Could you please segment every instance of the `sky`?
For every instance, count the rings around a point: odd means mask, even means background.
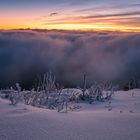
[[[21,28],[54,29],[80,30],[113,30],[125,31],[140,32],[140,0],[84,0],[30,0],[0,0],[0,29],[17,29]]]

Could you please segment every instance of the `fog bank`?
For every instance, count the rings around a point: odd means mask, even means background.
[[[131,33],[109,32],[91,32],[69,31],[56,31],[54,30],[50,31],[24,30],[22,31],[0,31],[0,87],[5,87],[13,85],[15,82],[19,82],[23,87],[31,87],[33,84],[37,76],[47,72],[47,71],[51,71],[55,74],[58,81],[65,86],[80,86],[82,82],[82,78],[83,74],[87,74],[89,83],[91,83],[96,80],[104,80],[115,81],[131,79],[135,75],[137,78],[140,74],[140,33]]]

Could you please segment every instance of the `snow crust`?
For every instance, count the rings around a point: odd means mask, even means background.
[[[96,102],[92,104],[82,103],[75,103],[71,105],[80,107],[76,109],[67,113],[59,113],[53,110],[43,109],[25,105],[20,103],[14,106],[10,105],[9,101],[0,98],[0,140],[140,140],[140,90],[138,89],[127,91],[119,91],[115,92],[112,100],[108,102]]]

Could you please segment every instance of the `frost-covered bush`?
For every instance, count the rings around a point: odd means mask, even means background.
[[[59,86],[60,85],[56,83],[56,79],[54,75],[50,72],[47,73],[42,76],[44,77],[39,77],[38,79],[38,83],[36,89],[37,90],[33,89],[24,94],[24,100],[25,104],[29,104],[34,106],[52,109],[58,109],[59,111],[63,108],[64,108],[64,104],[67,104],[67,97],[62,96],[61,91],[62,93],[63,87]],[[61,105],[61,109],[60,108]]]
[[[9,94],[9,100],[10,100],[12,105],[18,104],[17,103],[21,100],[22,100],[21,88],[18,82],[17,84],[16,82],[15,87],[16,85],[16,90],[13,90],[12,86],[11,89],[12,90],[14,91],[10,93],[12,94]]]
[[[15,92],[12,88],[10,89],[1,89],[0,92],[0,97],[6,99],[8,99],[11,93],[12,94],[14,92]]]
[[[25,103],[26,105],[30,105],[43,108],[54,109],[58,111],[59,112],[63,111],[67,112],[71,107],[70,106],[74,103],[83,102],[87,102],[91,104],[95,101],[99,101],[102,102],[108,100],[110,100],[116,89],[116,88],[112,83],[108,82],[100,83],[94,82],[94,83],[91,87],[87,89],[86,84],[86,75],[84,75],[84,84],[83,88],[77,88],[73,89],[73,88],[68,89],[64,89],[64,87],[59,85],[56,81],[56,78],[50,71],[42,76],[38,77],[38,82],[35,87],[31,90],[28,91],[24,90],[22,91],[20,86],[17,82],[15,85],[15,88],[11,88],[9,94],[7,94],[10,101],[12,105],[14,105],[16,104],[20,101]]]
[[[102,83],[98,83],[97,85],[96,81],[88,90],[88,91],[86,95],[87,100],[90,104],[95,101],[100,101],[102,102],[106,100],[110,100],[112,96],[113,95],[115,90],[116,90],[116,89],[115,85],[114,87],[112,83],[108,82]]]

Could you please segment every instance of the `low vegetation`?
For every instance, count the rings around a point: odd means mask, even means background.
[[[15,87],[11,87],[10,89],[2,90],[0,90],[0,95],[2,98],[6,98],[10,100],[11,104],[11,105],[15,105],[19,102],[22,102],[26,104],[26,105],[30,105],[42,108],[53,109],[57,110],[59,112],[63,111],[67,112],[68,110],[72,110],[71,106],[70,105],[74,103],[85,102],[91,104],[96,101],[103,102],[111,100],[112,97],[115,91],[118,90],[118,86],[114,86],[111,82],[106,82],[100,83],[94,82],[88,89],[86,83],[87,83],[87,79],[85,74],[83,80],[83,88],[68,88],[66,89],[62,86],[56,82],[56,77],[50,72],[49,72],[40,77],[38,77],[38,82],[36,86],[29,91],[25,90],[20,90],[22,89],[18,83],[15,84]]]

